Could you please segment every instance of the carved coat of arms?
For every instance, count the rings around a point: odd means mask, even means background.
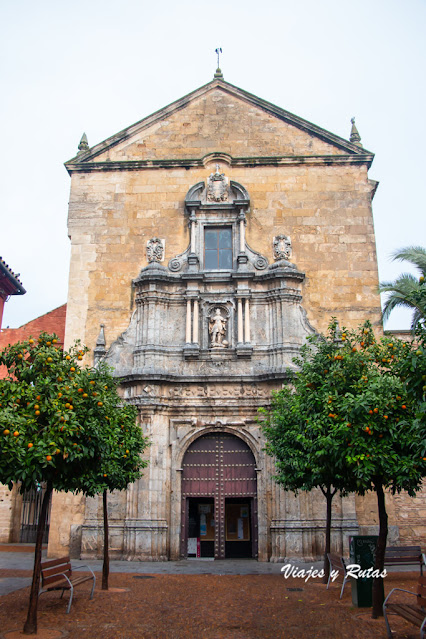
[[[215,202],[228,201],[228,180],[223,173],[220,173],[218,164],[216,164],[216,173],[211,173],[208,178],[207,189],[207,200]]]
[[[273,238],[273,254],[275,260],[288,259],[291,257],[291,238],[285,235],[278,235]]]
[[[146,249],[148,262],[159,262],[163,261],[164,257],[164,241],[159,238],[153,238],[148,240]]]

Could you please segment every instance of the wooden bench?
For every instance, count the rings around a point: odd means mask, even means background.
[[[91,573],[91,575],[75,575],[73,573],[69,556],[43,562],[41,563],[41,588],[38,594],[54,590],[62,590],[61,598],[66,590],[70,590],[70,597],[66,613],[69,613],[73,596],[74,587],[93,579],[93,584],[90,595],[91,600],[93,597],[96,580],[94,573],[88,566],[81,566],[78,568],[87,568]]]
[[[420,574],[423,574],[424,555],[422,555],[420,546],[390,546],[386,547],[385,554],[384,566],[395,566],[412,565],[420,567]]]
[[[338,575],[337,580],[343,580],[340,596],[340,600],[342,597],[345,585],[348,579],[346,566],[345,561],[343,557],[334,553],[327,553],[327,557],[329,562],[329,576],[327,584],[327,588],[328,590],[331,579],[331,570],[338,570]]]
[[[391,639],[392,635],[388,619],[388,613],[394,614],[402,617],[412,624],[420,628],[420,639],[425,638],[426,626],[426,577],[420,575],[417,588],[417,593],[397,588],[393,589],[386,598],[383,605],[383,610],[388,636]],[[402,603],[389,603],[390,596],[397,591],[404,592],[417,597],[417,605]]]

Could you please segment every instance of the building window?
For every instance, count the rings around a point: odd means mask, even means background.
[[[205,228],[204,245],[204,267],[206,270],[225,269],[232,269],[232,227],[221,227],[211,228]]]

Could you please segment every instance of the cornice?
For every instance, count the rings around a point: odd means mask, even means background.
[[[230,167],[248,167],[296,165],[319,166],[348,165],[365,165],[370,168],[375,155],[367,152],[362,154],[326,155],[276,156],[239,157],[235,158],[228,155]],[[204,158],[195,159],[178,158],[178,159],[146,160],[130,161],[80,162],[70,162],[65,165],[69,174],[79,173],[126,171],[181,168],[187,169],[205,167]]]

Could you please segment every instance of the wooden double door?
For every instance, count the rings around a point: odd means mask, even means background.
[[[255,458],[247,444],[238,437],[227,433],[210,433],[200,437],[191,444],[184,456],[182,479],[182,499],[181,556],[221,559],[228,558],[256,558],[258,541],[257,508],[257,479]]]

